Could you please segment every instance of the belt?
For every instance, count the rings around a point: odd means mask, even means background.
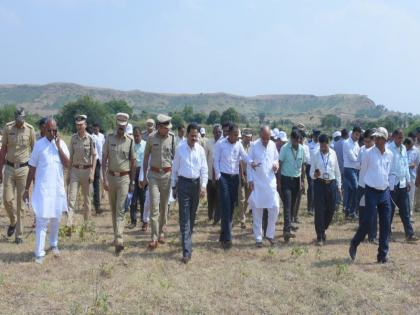
[[[335,179],[328,180],[328,179],[317,178],[316,180],[323,184],[329,185],[330,184],[336,181],[335,180]]]
[[[381,193],[385,192],[387,189],[383,190],[381,190],[371,187],[367,185],[365,185],[365,188],[370,190],[374,192]]]
[[[80,169],[88,169],[92,167],[92,165],[73,165],[73,168]]]
[[[224,177],[232,178],[236,176],[239,176],[239,174],[234,174],[222,173],[220,174]]]
[[[179,176],[179,180],[180,179],[184,181],[192,182],[194,183],[199,182],[200,178],[201,177],[195,178],[188,178],[183,176]]]
[[[152,167],[151,165],[150,170],[157,173],[167,173],[171,172],[172,168],[170,167],[166,167],[162,168]]]
[[[109,171],[109,173],[111,176],[115,176],[120,177],[125,176],[130,174],[130,171],[118,172]]]
[[[7,165],[12,167],[16,169],[28,166],[29,165],[28,162],[22,163],[13,163],[9,161],[6,161],[6,163]]]

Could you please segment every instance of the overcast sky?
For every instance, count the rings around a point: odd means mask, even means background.
[[[340,93],[354,93],[367,95],[378,104],[383,104],[392,109],[420,114],[420,0],[372,1],[353,0],[347,1],[249,0],[61,0],[0,0],[0,83],[27,83],[72,82],[92,86],[107,87],[125,90],[135,89],[158,92],[224,92],[249,96],[264,94],[305,94],[326,95]]]

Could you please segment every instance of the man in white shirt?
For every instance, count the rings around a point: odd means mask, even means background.
[[[409,206],[410,177],[407,152],[405,147],[402,143],[404,138],[404,134],[402,129],[396,129],[393,133],[393,142],[389,144],[388,149],[393,153],[393,157],[389,179],[389,183],[391,192],[392,203],[391,224],[392,225],[394,215],[396,206],[399,210],[399,215],[404,226],[405,236],[407,241],[418,241],[414,234],[414,230],[410,221],[410,204]]]
[[[345,215],[346,218],[357,218],[357,212],[356,214],[357,204],[358,174],[360,166],[358,160],[358,156],[360,149],[358,142],[361,134],[361,128],[356,126],[353,130],[349,139],[344,142],[343,147],[344,173],[344,188],[346,196],[344,205]]]
[[[392,152],[386,148],[385,144],[389,134],[385,128],[381,127],[374,132],[375,140],[375,146],[367,150],[364,155],[361,166],[360,173],[364,180],[365,186],[365,195],[366,205],[365,210],[362,214],[361,223],[350,244],[349,253],[352,260],[356,259],[357,247],[363,241],[368,233],[374,219],[374,213],[378,210],[379,220],[379,245],[377,259],[377,263],[387,263],[389,247],[391,208],[391,202],[389,186],[389,177],[393,156]]]
[[[58,241],[58,235],[61,216],[62,212],[67,211],[67,203],[66,194],[64,186],[64,167],[69,167],[70,163],[70,156],[69,151],[64,141],[60,139],[57,133],[57,125],[54,119],[48,119],[46,124],[47,128],[46,136],[36,142],[29,162],[30,168],[26,181],[25,191],[22,197],[24,202],[29,203],[29,189],[35,178],[35,186],[32,195],[32,206],[36,216],[35,253],[35,262],[42,265],[45,254],[45,238],[49,223],[50,225],[50,244],[52,253],[56,256],[59,256]]]
[[[311,178],[314,180],[314,188],[315,228],[317,236],[317,244],[321,246],[326,242],[326,232],[332,220],[336,206],[337,190],[341,185],[341,176],[337,158],[334,150],[329,147],[329,140],[327,134],[323,134],[319,136],[320,150],[316,152],[312,159],[310,171]]]
[[[207,190],[208,212],[208,219],[213,221],[214,226],[220,221],[220,206],[218,200],[218,193],[217,184],[214,172],[213,164],[214,148],[217,141],[221,138],[222,134],[222,130],[220,124],[213,125],[213,138],[208,139],[206,143],[205,149],[205,153],[208,167],[208,179]]]
[[[411,138],[407,138],[403,141],[407,151],[409,168],[410,178],[410,184],[409,182],[410,188],[409,196],[410,202],[410,215],[411,217],[415,204],[415,200],[416,188],[415,184],[416,178],[417,168],[420,162],[420,151],[414,146],[414,142]]]
[[[250,162],[242,145],[238,140],[239,136],[239,128],[234,124],[230,123],[228,129],[228,133],[227,137],[220,140],[215,147],[214,156],[214,168],[216,179],[219,183],[219,200],[221,204],[221,228],[220,241],[224,249],[229,249],[232,245],[231,235],[233,214],[234,206],[237,201],[238,196],[239,178],[239,164],[242,159],[248,163]]]
[[[100,128],[99,124],[93,124],[92,132],[92,138],[94,139],[97,153],[97,158],[95,168],[93,184],[93,194],[95,213],[98,214],[102,213],[100,206],[100,198],[101,194],[100,189],[101,169],[102,161],[102,152],[103,146],[105,142],[105,136],[100,132]]]
[[[206,193],[206,189],[208,178],[208,168],[204,150],[202,146],[198,144],[199,125],[192,123],[187,126],[187,140],[182,143],[177,147],[173,163],[171,180],[172,184],[172,190],[174,197],[178,196],[179,210],[179,218],[183,252],[183,256],[182,261],[186,264],[191,259],[192,251],[192,236],[199,199],[204,197]]]
[[[277,182],[275,173],[277,172],[279,165],[278,159],[279,155],[274,142],[270,140],[270,129],[267,125],[260,129],[260,139],[256,140],[251,147],[248,156],[256,166],[254,170],[248,163],[247,168],[247,177],[251,193],[248,201],[252,210],[253,220],[253,230],[257,248],[262,246],[262,229],[263,213],[264,207],[268,212],[268,217],[266,235],[266,239],[274,246],[274,241],[275,227],[279,211],[279,196],[277,190]]]

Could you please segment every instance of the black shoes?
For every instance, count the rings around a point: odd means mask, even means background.
[[[18,244],[18,245],[23,243],[23,242],[22,238],[19,238],[19,237],[15,239],[15,243]]]
[[[232,245],[232,241],[222,241],[222,245],[223,249],[227,250],[231,249]]]
[[[262,248],[263,246],[262,242],[261,241],[257,241],[256,243],[256,247],[258,248]]]
[[[10,225],[9,226],[7,230],[7,236],[10,237],[15,233],[16,225],[16,223],[14,226]]]
[[[380,264],[384,264],[388,262],[388,258],[386,257],[377,257],[377,262]]]
[[[284,240],[287,244],[289,242],[290,238],[295,238],[295,234],[294,234],[290,232],[284,232]]]
[[[124,250],[124,246],[120,244],[116,244],[118,245],[115,245],[115,252],[116,256],[120,256],[121,252]]]
[[[188,264],[191,259],[191,256],[185,256],[181,259],[182,263],[187,264]]]
[[[406,237],[406,241],[409,242],[417,242],[419,239],[413,234],[411,235]]]
[[[351,243],[350,245],[349,252],[350,257],[352,260],[353,261],[355,260],[357,251],[357,247]]]

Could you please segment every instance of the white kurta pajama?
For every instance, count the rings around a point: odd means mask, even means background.
[[[54,140],[50,141],[45,137],[38,140],[35,145],[28,164],[36,168],[35,181],[31,202],[36,218],[36,235],[35,256],[40,257],[44,256],[45,239],[49,221],[51,223],[50,228],[50,246],[57,246],[59,226],[62,212],[67,211],[67,202],[64,184],[64,169]],[[60,144],[64,154],[69,158],[69,151],[64,141],[60,140]]]
[[[261,243],[262,239],[262,224],[263,210],[265,207],[268,211],[268,221],[266,234],[267,238],[274,239],[275,227],[279,211],[279,205],[280,199],[277,190],[277,183],[275,174],[273,170],[273,166],[278,163],[279,155],[275,143],[270,140],[266,148],[262,143],[260,138],[251,145],[251,149],[248,153],[248,157],[257,164],[262,163],[254,170],[249,164],[247,169],[248,182],[253,182],[254,188],[250,195],[248,202],[252,210],[253,218],[253,230],[256,241]]]

